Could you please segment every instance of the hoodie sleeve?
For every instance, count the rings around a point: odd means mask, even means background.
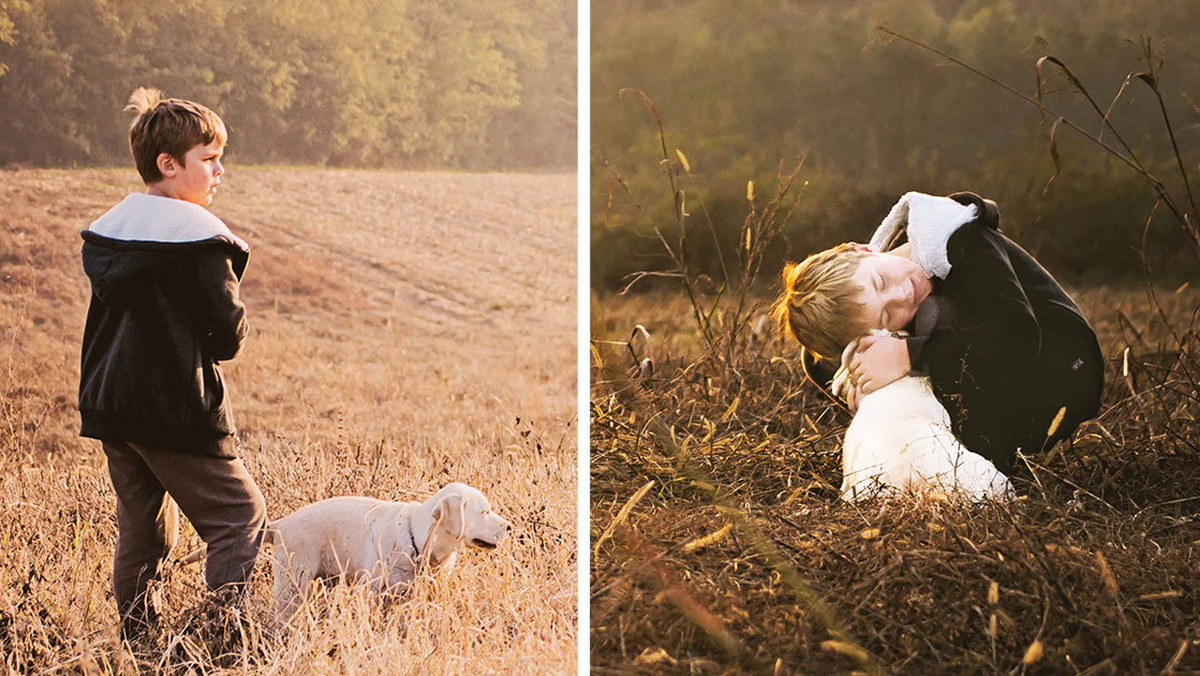
[[[970,336],[968,343],[987,361],[1007,362],[1019,359],[1021,363],[1032,363],[1037,354],[1040,341],[1040,330],[1031,304],[1018,278],[998,233],[973,223],[965,227],[953,237],[948,248],[950,259],[962,265],[954,270],[958,274],[955,283],[958,306],[975,309],[966,321],[960,323],[959,331]]]
[[[1007,464],[1017,444],[1019,430],[1023,429],[1026,413],[1023,402],[1028,400],[1029,373],[1037,364],[1041,338],[1041,330],[1031,304],[1012,265],[1000,234],[983,223],[975,222],[962,227],[949,241],[948,254],[954,269],[943,287],[943,293],[952,294],[960,310],[956,327],[936,360],[928,354],[924,355],[935,381],[961,397],[968,414],[961,417],[960,437],[973,450],[993,460]],[[931,339],[923,351],[928,353],[939,340]]]
[[[223,250],[215,247],[199,254],[195,260],[195,269],[199,294],[201,340],[205,351],[213,360],[222,361],[234,358],[240,350],[248,331],[244,302],[240,301],[239,286],[239,276],[235,274],[233,257]]]
[[[907,347],[909,358],[910,368],[912,372],[917,372],[924,373],[927,368],[924,358],[923,350],[928,340],[928,336],[909,336],[904,338]]]

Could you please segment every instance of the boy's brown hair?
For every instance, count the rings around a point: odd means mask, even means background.
[[[787,263],[782,274],[782,290],[773,307],[772,312],[784,335],[789,335],[817,356],[825,358],[838,358],[844,348],[850,341],[867,333],[868,328],[861,316],[863,305],[857,298],[863,291],[862,286],[852,279],[861,261],[872,254],[857,243],[845,243],[809,256],[801,263]]]
[[[145,183],[150,184],[161,181],[163,177],[157,165],[157,157],[166,152],[183,166],[186,153],[195,145],[206,145],[216,140],[223,146],[228,138],[225,125],[218,115],[203,105],[190,101],[172,98],[164,99],[161,91],[153,88],[140,87],[132,93],[125,110],[138,113],[130,127],[130,144],[138,171]]]

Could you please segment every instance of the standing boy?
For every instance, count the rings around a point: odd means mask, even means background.
[[[865,337],[849,366],[853,387],[849,404],[914,370],[929,375],[934,393],[950,414],[954,433],[967,448],[991,460],[1001,472],[1010,472],[1018,449],[1033,453],[1067,437],[1098,410],[1103,382],[1103,361],[1094,331],[1072,299],[1035,259],[1000,232],[997,205],[970,192],[943,197],[908,192],[891,210],[868,245],[844,244],[785,267],[782,289],[775,312],[787,332],[819,356],[837,358],[846,344],[873,329],[907,330],[908,338]],[[894,246],[904,236],[908,242]]]
[[[264,498],[234,450],[233,421],[219,363],[236,356],[247,334],[245,308],[239,297],[239,283],[248,259],[248,245],[207,209],[224,173],[221,160],[227,136],[223,121],[208,108],[190,101],[163,98],[158,90],[139,88],[131,97],[128,109],[137,112],[130,133],[132,153],[147,190],[127,197],[83,231],[82,265],[91,282],[92,294],[83,337],[79,405],[82,420],[81,435],[102,440],[117,500],[118,535],[113,568],[113,587],[125,637],[134,636],[155,625],[158,614],[147,596],[147,584],[158,577],[162,561],[176,541],[177,504],[207,545],[206,583],[211,590],[241,590],[250,576],[262,539],[265,516]]]

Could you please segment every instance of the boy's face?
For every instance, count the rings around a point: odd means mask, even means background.
[[[158,165],[164,179],[152,185],[150,193],[183,200],[207,207],[215,194],[224,170],[221,160],[223,153],[223,146],[216,140],[208,144],[197,144],[186,152],[182,165],[167,153],[159,154]]]
[[[864,306],[860,317],[866,326],[873,329],[900,330],[911,322],[919,306],[932,291],[932,284],[917,264],[908,258],[889,254],[872,254],[863,258],[852,279],[863,288],[857,299]]]

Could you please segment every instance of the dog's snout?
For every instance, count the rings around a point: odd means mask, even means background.
[[[496,532],[496,537],[499,539],[507,539],[513,530],[511,522],[505,519],[498,518],[498,528]]]

